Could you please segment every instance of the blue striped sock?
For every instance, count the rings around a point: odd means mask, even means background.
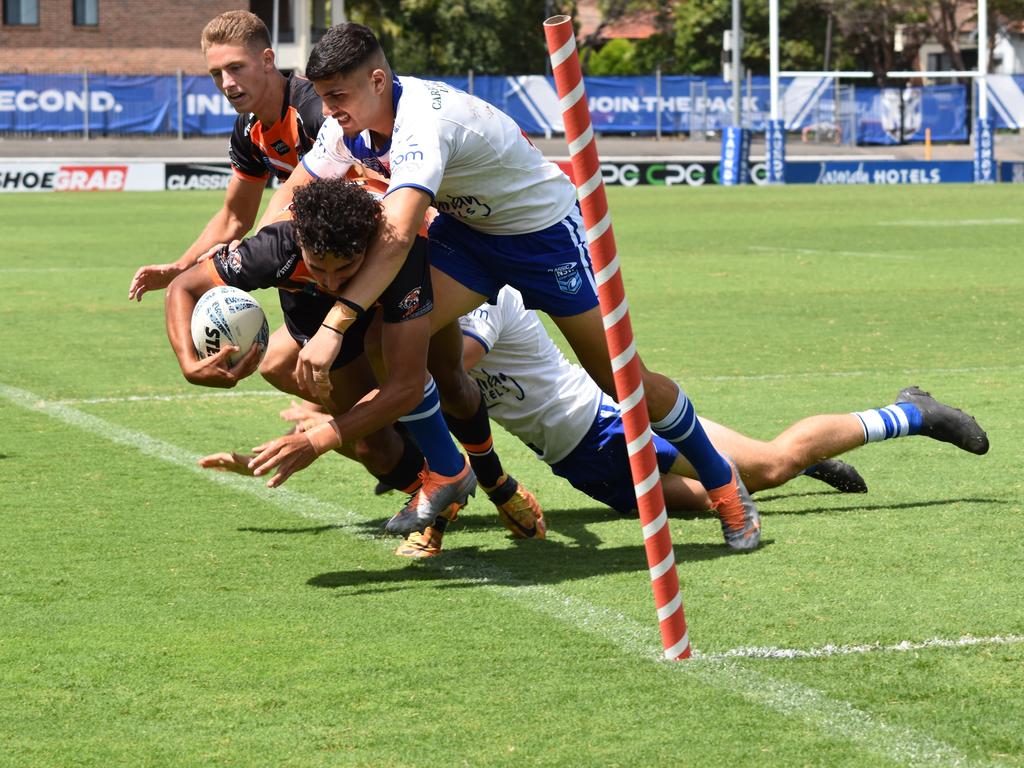
[[[920,410],[914,405],[910,403],[899,403],[882,408],[853,413],[860,421],[864,431],[866,443],[876,442],[897,437],[910,436],[919,434],[921,428],[922,416]]]
[[[409,414],[399,419],[412,435],[426,459],[429,469],[433,472],[446,476],[453,476],[461,472],[465,464],[465,460],[453,441],[441,412],[438,392],[434,380],[430,377],[424,389],[424,397],[420,404]]]
[[[685,394],[680,387],[676,403],[665,418],[651,424],[653,430],[660,436],[673,444],[695,469],[702,484],[708,489],[718,488],[729,482],[732,476],[731,467],[709,440],[696,415],[695,410]]]

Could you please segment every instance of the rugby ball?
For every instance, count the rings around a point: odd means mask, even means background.
[[[191,333],[196,352],[201,359],[217,353],[225,346],[235,345],[240,349],[229,357],[231,365],[237,363],[255,343],[261,344],[264,354],[268,343],[269,329],[266,316],[260,304],[248,293],[238,288],[227,286],[218,286],[206,292],[195,305],[191,321]]]

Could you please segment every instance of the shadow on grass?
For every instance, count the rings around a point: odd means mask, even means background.
[[[596,575],[646,572],[646,555],[638,533],[636,544],[603,547],[601,537],[586,527],[595,522],[620,519],[615,514],[603,508],[548,511],[548,517],[558,521],[557,532],[572,541],[510,539],[505,531],[489,519],[465,517],[465,530],[487,527],[511,545],[495,549],[473,545],[459,546],[459,529],[453,529],[445,539],[446,547],[441,556],[420,560],[395,560],[393,566],[380,569],[363,568],[322,573],[306,581],[310,586],[328,589],[344,589],[351,595],[387,592],[426,582],[436,582],[438,588],[460,588],[485,586],[526,587],[549,585],[591,578]],[[673,548],[678,562],[694,562],[741,555],[731,551],[722,543],[676,543]],[[759,553],[772,544],[772,540],[763,540]]]
[[[961,498],[927,500],[912,502],[868,504],[860,503],[847,506],[824,506],[799,509],[781,509],[758,507],[764,517],[770,517],[778,515],[798,515],[823,514],[849,512],[880,512],[948,506],[954,504],[998,504],[1002,505],[1009,504],[1009,500],[979,497]],[[788,494],[754,499],[761,504],[781,500],[803,497],[805,494]]]
[[[308,527],[278,528],[242,527],[235,529],[240,532],[248,532],[264,534],[307,534],[318,535],[325,532],[345,529],[347,526],[333,524]]]

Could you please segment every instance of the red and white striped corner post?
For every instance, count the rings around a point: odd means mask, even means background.
[[[569,151],[594,269],[605,333],[627,440],[631,468],[665,656],[669,659],[689,658],[691,651],[657,461],[623,284],[577,50],[570,16],[553,16],[543,23],[563,119]]]

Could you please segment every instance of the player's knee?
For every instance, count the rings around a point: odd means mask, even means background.
[[[744,469],[743,473],[745,482],[751,491],[778,487],[792,479],[802,468],[797,466],[789,457],[779,457],[772,462],[754,466],[749,469]]]
[[[294,367],[286,364],[281,359],[267,355],[261,362],[258,370],[262,377],[269,383],[276,388],[281,389],[283,383],[292,381],[294,374]]]
[[[352,445],[354,458],[362,464],[369,472],[379,475],[384,474],[394,467],[400,457],[399,452],[401,448],[399,439],[394,434],[394,440],[389,439],[382,431],[360,439]]]
[[[444,413],[453,417],[463,419],[469,419],[475,414],[479,405],[479,388],[466,373],[460,370],[454,373],[435,378],[438,387],[438,391]]]

